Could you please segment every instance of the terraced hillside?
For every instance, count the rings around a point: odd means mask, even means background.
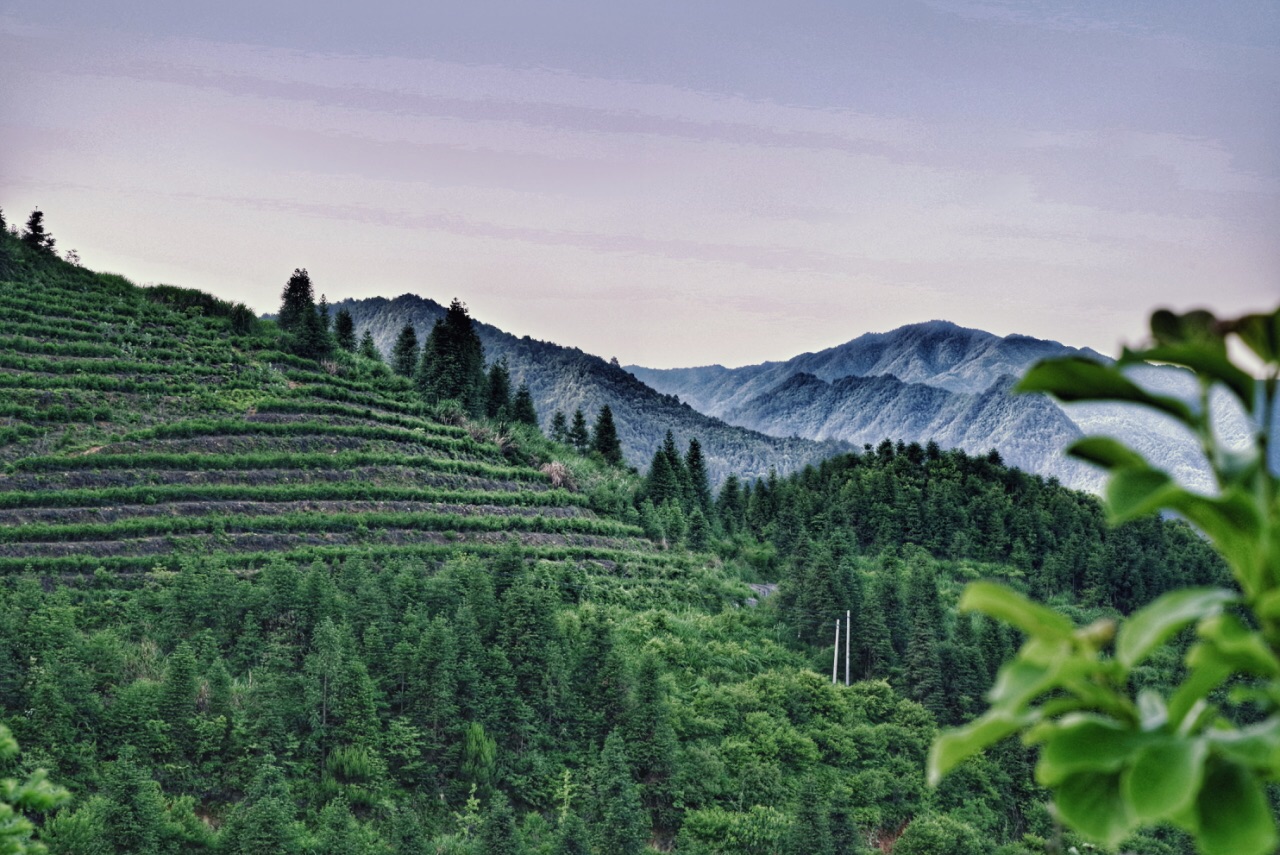
[[[669,566],[635,525],[597,513],[610,508],[606,482],[624,477],[578,459],[573,472],[551,475],[540,470],[568,452],[534,435],[445,414],[446,424],[424,407],[410,384],[374,361],[344,353],[321,363],[283,352],[278,328],[255,320],[246,310],[182,288],[137,288],[120,277],[96,274],[30,253],[11,243],[4,261],[9,280],[0,284],[0,443],[0,573],[32,568],[38,572],[130,572],[170,566],[183,555],[219,552],[237,567],[258,567],[268,555],[296,562],[347,557],[440,556],[458,551],[494,552],[519,543],[533,558],[650,564],[655,571]]]

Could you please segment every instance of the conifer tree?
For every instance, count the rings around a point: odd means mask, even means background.
[[[553,855],[591,855],[589,840],[586,828],[581,819],[576,813],[570,812],[562,817],[558,828]]]
[[[502,595],[501,602],[502,619],[499,635],[500,643],[508,658],[516,684],[516,694],[545,720],[553,714],[555,703],[551,693],[564,667],[559,628],[555,620],[555,604],[552,593],[537,584],[531,575],[524,574]]]
[[[679,503],[675,501],[669,501],[658,507],[658,516],[667,539],[667,545],[673,546],[686,540],[688,521],[683,512]]]
[[[804,779],[796,808],[795,818],[786,839],[784,855],[836,855],[831,833],[826,795],[816,776],[811,774]]]
[[[601,745],[608,734],[628,720],[631,700],[630,693],[631,683],[622,652],[616,647],[610,623],[603,613],[594,609],[583,613],[582,636],[580,643],[575,645],[581,652],[573,671],[571,685],[575,688],[580,707],[574,716],[582,742],[595,746]]]
[[[538,427],[538,418],[531,392],[527,384],[522,382],[517,391],[511,406],[511,413],[513,421],[534,427]]]
[[[320,328],[326,336],[331,335],[332,329],[332,320],[329,306],[326,295],[322,294],[317,305],[317,314]]]
[[[208,688],[208,702],[206,711],[209,718],[214,719],[221,717],[224,723],[223,732],[224,745],[231,733],[233,722],[233,681],[221,657],[218,657],[210,668],[206,677]]]
[[[7,225],[5,219],[2,208],[0,208],[0,233],[4,233],[7,229]]]
[[[187,757],[194,747],[194,731],[192,719],[194,715],[197,688],[196,679],[196,662],[190,646],[185,640],[178,647],[169,660],[158,705],[158,711],[161,717],[169,726],[171,735],[178,757]]]
[[[576,408],[567,435],[568,442],[579,452],[585,453],[590,448],[590,436],[585,417],[581,408]]]
[[[716,504],[717,515],[725,531],[731,535],[737,532],[745,523],[744,512],[745,508],[744,497],[742,493],[739,480],[736,475],[731,474],[726,479],[721,488]]]
[[[710,546],[711,527],[701,509],[696,506],[688,517],[687,544],[688,548],[693,551],[704,551]]]
[[[658,507],[669,501],[679,501],[680,495],[679,482],[675,473],[672,469],[668,455],[660,447],[655,453],[645,480],[644,495]]]
[[[380,363],[383,361],[382,356],[377,348],[370,330],[366,329],[361,337],[359,347],[359,354],[363,357]]]
[[[616,731],[609,735],[593,771],[594,830],[598,849],[611,855],[641,855],[649,834],[648,822],[638,789],[632,777],[622,735]]]
[[[26,245],[39,252],[53,255],[56,241],[46,230],[43,223],[44,213],[38,209],[34,209],[29,217],[21,239]]]
[[[661,450],[667,457],[673,471],[677,476],[677,478],[681,478],[683,467],[683,461],[677,449],[673,432],[669,428],[665,434]]]
[[[104,818],[107,837],[121,852],[149,852],[156,851],[164,834],[164,806],[159,786],[128,757],[115,762],[106,776],[103,792],[109,806]]]
[[[907,627],[908,621],[902,599],[900,581],[897,571],[900,566],[894,559],[885,562],[875,576],[874,597],[874,607],[884,618],[892,648],[897,658],[905,655],[907,643]]]
[[[635,676],[635,687],[625,730],[634,776],[638,779],[641,801],[650,816],[650,824],[662,837],[673,838],[678,831],[678,814],[676,810],[672,782],[675,771],[676,740],[665,692],[660,680],[661,666],[654,655],[644,655]]]
[[[622,445],[617,433],[611,409],[607,404],[600,409],[592,435],[592,450],[600,453],[606,462],[615,465],[621,464],[623,460]]]
[[[314,307],[310,310],[304,312],[292,336],[294,352],[306,358],[319,360],[329,355],[332,349],[332,341],[319,307]]]
[[[319,815],[319,826],[314,855],[360,855],[371,850],[366,846],[365,836],[359,824],[351,812],[349,804],[343,796],[339,795],[324,806]]]
[[[450,731],[458,717],[457,703],[458,654],[456,637],[449,620],[437,615],[428,625],[416,650],[406,686],[407,713],[411,721],[425,732],[427,751],[442,754],[450,740]]]
[[[294,270],[282,293],[281,304],[277,320],[279,325],[285,332],[292,333],[298,331],[309,314],[314,314],[316,309],[312,285],[307,270],[299,268]]]
[[[274,855],[291,855],[300,851],[298,836],[293,821],[294,807],[288,785],[272,754],[263,758],[262,763],[244,799],[232,811],[222,833],[220,850],[235,855],[260,855],[265,852]]]
[[[504,357],[495,361],[490,367],[487,378],[486,416],[490,418],[498,418],[507,415],[511,404],[510,374],[506,358]]]
[[[525,851],[516,828],[515,816],[508,799],[502,792],[496,792],[491,799],[482,824],[479,839],[479,855],[522,855]]]
[[[569,431],[567,419],[562,411],[556,410],[551,420],[550,433],[550,437],[553,441],[564,444],[569,442]]]
[[[472,415],[484,414],[486,378],[484,371],[483,347],[465,305],[455,298],[451,303],[443,319],[437,321],[424,344],[421,362],[417,377],[418,386],[429,401],[456,400]]]
[[[647,498],[641,502],[639,510],[640,524],[646,536],[656,543],[662,543],[666,537],[662,522],[657,510],[652,501]]]
[[[847,787],[838,785],[832,794],[829,813],[829,825],[834,852],[840,855],[861,855],[866,849],[854,813],[850,792]]]
[[[967,721],[979,714],[983,707],[983,695],[988,685],[986,678],[988,669],[974,629],[971,614],[957,615],[955,629],[951,639],[942,647],[942,654],[950,723],[957,724]]]
[[[344,307],[338,311],[335,319],[334,330],[335,343],[341,349],[348,352],[355,352],[357,344],[353,319],[348,309]]]
[[[418,365],[419,352],[417,335],[412,324],[406,323],[402,329],[393,348],[391,360],[391,366],[393,371],[400,376],[413,377]]]
[[[691,490],[691,499],[695,507],[699,508],[708,519],[714,511],[711,490],[706,465],[698,439],[695,437],[690,439],[688,450],[685,457],[684,464]]]

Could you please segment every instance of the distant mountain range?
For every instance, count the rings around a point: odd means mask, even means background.
[[[1100,490],[1102,474],[1061,454],[1064,447],[1083,434],[1108,434],[1126,441],[1191,488],[1208,489],[1211,480],[1192,435],[1174,421],[1134,406],[1119,404],[1060,404],[1042,395],[1010,394],[1014,380],[1040,359],[1073,355],[1109,362],[1109,358],[1096,352],[1020,335],[1003,337],[937,320],[861,336],[845,344],[783,361],[730,369],[719,366],[665,370],[628,366],[630,372],[659,391],[676,395],[701,411],[765,433],[847,441],[858,446],[887,438],[937,443],[978,454],[995,447],[1008,463],[1082,489]],[[1194,399],[1194,385],[1184,372],[1152,366],[1133,373],[1134,379],[1155,391]],[[1213,402],[1220,433],[1232,444],[1244,445],[1248,425],[1226,399]]]
[[[713,483],[719,484],[730,473],[751,479],[766,476],[771,467],[783,474],[853,448],[845,442],[771,436],[706,416],[671,396],[656,391],[619,366],[572,347],[511,335],[494,326],[475,320],[488,363],[506,357],[514,385],[527,381],[545,431],[557,409],[569,417],[580,406],[591,422],[602,405],[611,406],[627,462],[644,470],[670,429],[682,451],[693,436],[699,438]],[[404,323],[413,324],[421,342],[447,308],[432,300],[408,294],[393,299],[379,298],[343,301],[333,305],[333,312],[345,307],[351,314],[359,335],[369,328],[380,351],[389,354]]]
[[[783,474],[834,454],[887,440],[937,444],[979,455],[996,448],[1008,464],[1096,492],[1104,481],[1100,472],[1062,455],[1066,445],[1089,432],[1118,436],[1195,489],[1211,485],[1192,436],[1168,419],[1128,405],[1060,404],[1045,396],[1010,393],[1017,378],[1040,359],[1071,355],[1107,361],[1099,352],[1021,335],[1001,336],[937,320],[861,336],[839,346],[785,360],[735,368],[717,365],[669,370],[617,365],[571,347],[514,336],[477,320],[487,359],[508,358],[514,383],[528,382],[545,428],[556,409],[569,415],[579,406],[591,417],[605,403],[613,409],[628,462],[644,469],[669,429],[681,445],[698,436],[716,483],[732,472],[748,478],[763,476],[772,468]],[[405,296],[338,302],[350,311],[359,330],[370,329],[379,348],[388,353],[402,325],[410,321],[423,339],[446,308],[430,299]],[[1172,370],[1152,367],[1134,375],[1144,384],[1162,392],[1190,397],[1189,379]],[[1224,400],[1214,403],[1223,435],[1243,443],[1247,426]]]

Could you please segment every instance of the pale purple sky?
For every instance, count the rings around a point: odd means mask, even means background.
[[[413,292],[444,302],[457,295],[485,322],[624,361],[661,367],[785,358],[907,323],[940,318],[1002,334],[1018,332],[1114,352],[1119,341],[1137,339],[1151,307],[1208,305],[1224,313],[1274,307],[1280,294],[1280,10],[1278,2],[1001,2],[994,0],[757,3],[732,0],[415,3],[231,2],[191,4],[159,0],[46,3],[0,1],[0,207],[18,223],[38,204],[62,249],[77,248],[85,264],[137,280],[194,286],[271,311],[293,267],[305,266],[329,300]]]

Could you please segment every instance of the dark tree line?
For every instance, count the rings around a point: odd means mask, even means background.
[[[468,415],[538,427],[538,418],[532,395],[525,382],[512,393],[510,372],[505,360],[498,360],[486,370],[483,347],[465,305],[455,299],[421,344],[414,326],[406,324],[401,330],[391,353],[390,368],[394,373],[412,380],[427,404],[439,404],[449,401],[457,403]],[[358,341],[353,318],[344,307],[332,318],[324,295],[317,304],[308,271],[297,268],[284,289],[278,321],[291,351],[302,357],[319,360],[333,355],[335,350],[358,354],[367,359],[383,361],[368,329]]]

